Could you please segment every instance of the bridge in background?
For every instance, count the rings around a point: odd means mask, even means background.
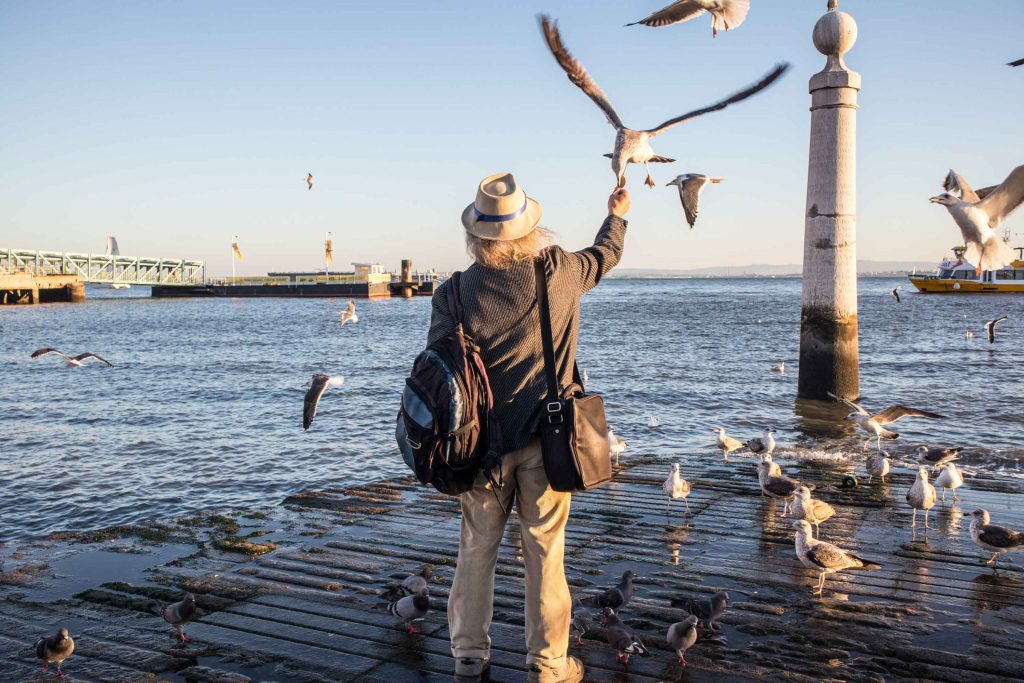
[[[15,275],[42,278],[54,276],[70,276],[83,283],[178,286],[190,286],[201,285],[206,282],[206,265],[204,261],[164,259],[114,255],[88,254],[12,249],[0,250],[0,276]]]

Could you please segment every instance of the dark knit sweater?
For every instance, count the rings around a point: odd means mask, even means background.
[[[541,401],[547,395],[533,260],[525,260],[505,269],[491,269],[474,262],[461,276],[460,294],[464,311],[464,327],[480,348],[487,369],[495,404],[495,413],[502,431],[501,453],[508,453],[525,447],[537,432],[541,411]],[[581,295],[594,287],[620,261],[627,225],[626,220],[610,215],[603,223],[593,246],[577,252],[568,252],[557,246],[549,247],[547,263],[549,296],[556,364],[563,388],[570,383],[577,350]],[[428,345],[453,334],[455,325],[447,308],[447,281],[434,294]]]

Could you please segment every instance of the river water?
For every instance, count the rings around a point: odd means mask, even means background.
[[[113,291],[91,287],[87,303],[0,308],[0,540],[35,538],[57,530],[83,530],[204,510],[266,507],[297,491],[363,482],[406,473],[393,439],[394,420],[404,378],[425,340],[431,307],[428,298],[358,301],[360,323],[338,328],[342,300],[218,299],[153,300],[147,290]],[[624,457],[651,454],[666,458],[713,457],[715,425],[740,438],[755,436],[766,424],[776,428],[782,458],[858,459],[863,441],[840,423],[844,410],[798,405],[795,399],[801,282],[797,279],[608,280],[584,298],[579,361],[590,377],[589,389],[605,394],[609,420],[631,446]],[[947,419],[900,422],[901,441],[885,448],[904,457],[919,443],[965,446],[964,466],[1024,477],[1024,297],[1009,295],[924,295],[904,291],[900,305],[887,295],[900,279],[868,278],[859,281],[862,402],[877,410],[896,402],[942,413]],[[344,374],[345,386],[325,394],[311,430],[301,430],[303,383],[316,371]],[[53,355],[30,361],[30,352],[51,345],[71,354],[94,350],[115,364],[68,368]],[[991,346],[980,329],[985,319],[1009,315]],[[656,431],[645,426],[649,413],[661,420]],[[786,374],[773,373],[770,366],[785,361]],[[968,327],[978,336],[964,340]]]

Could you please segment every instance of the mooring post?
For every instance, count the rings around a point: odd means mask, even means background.
[[[853,400],[859,396],[859,366],[857,301],[855,152],[857,96],[861,83],[860,75],[846,68],[843,55],[851,49],[857,39],[857,24],[850,15],[837,11],[838,0],[829,0],[829,11],[815,25],[812,38],[816,49],[827,57],[825,68],[811,77],[809,87],[812,101],[808,180],[806,201],[798,394],[801,398],[825,400],[829,392]]]

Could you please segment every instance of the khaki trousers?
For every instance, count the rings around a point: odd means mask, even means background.
[[[565,528],[569,513],[571,494],[556,492],[550,488],[544,469],[539,438],[522,449],[502,457],[502,487],[496,491],[505,510],[510,510],[514,498],[519,518],[525,571],[525,630],[528,666],[537,662],[550,667],[561,668],[566,662],[571,612],[571,599],[564,571]],[[490,486],[481,474],[475,487],[461,495],[462,517],[459,554],[448,606],[449,628],[454,657],[488,658],[490,649],[489,627],[492,619],[495,563],[509,513],[501,509]]]

